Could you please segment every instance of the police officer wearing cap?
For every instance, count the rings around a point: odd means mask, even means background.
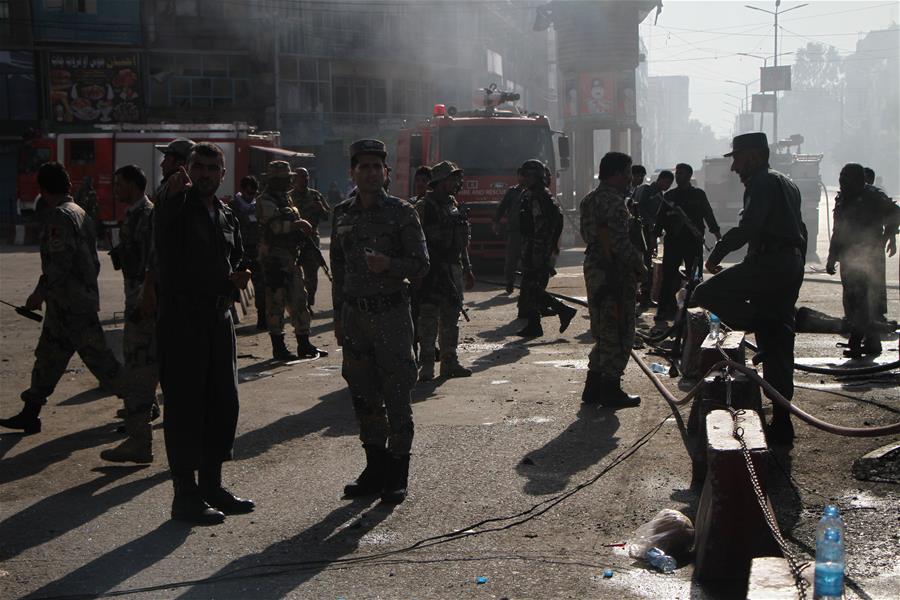
[[[769,167],[769,147],[765,133],[748,133],[733,138],[732,151],[724,156],[733,158],[731,170],[738,174],[745,186],[740,222],[720,239],[706,261],[707,270],[716,275],[697,287],[692,297],[691,304],[708,309],[730,327],[755,333],[765,379],[790,402],[793,394],[793,377],[795,305],[803,279],[807,238],[806,228],[801,218],[801,197],[798,189],[787,177]],[[792,444],[794,432],[788,409],[773,401],[773,418],[768,430],[770,443]],[[728,253],[738,250],[745,245],[749,246],[744,261],[724,270],[718,265]]]
[[[303,218],[291,199],[290,193],[293,188],[295,173],[288,162],[278,160],[269,162],[266,174],[266,188],[257,201],[257,217],[261,234],[259,257],[265,280],[267,321],[274,360],[289,360],[326,356],[326,352],[315,347],[309,340],[311,321],[307,295],[298,264],[300,249],[314,230],[311,224]],[[284,313],[288,308],[297,342],[297,355],[292,354],[287,348],[284,339]]]
[[[335,333],[339,345],[343,347],[343,375],[350,389],[366,456],[366,467],[355,481],[345,486],[345,495],[352,497],[381,494],[384,501],[398,503],[405,499],[413,434],[413,422],[409,396],[417,375],[413,351],[413,328],[405,280],[424,277],[428,270],[429,260],[424,235],[415,211],[406,201],[388,195],[384,189],[387,153],[383,142],[376,140],[359,140],[350,146],[350,175],[357,187],[358,194],[334,207],[330,251]]]
[[[470,225],[466,214],[460,207],[454,196],[461,189],[463,170],[451,161],[442,161],[432,168],[428,192],[415,206],[425,235],[430,263],[430,269],[418,288],[419,310],[418,330],[420,347],[419,354],[419,382],[434,379],[435,343],[439,337],[440,351],[440,377],[469,377],[473,372],[459,363],[457,352],[459,337],[459,319],[463,301],[463,289],[470,290],[474,287],[475,281],[467,250],[470,237]]]
[[[563,216],[560,208],[546,187],[547,182],[546,166],[536,158],[524,162],[517,172],[523,177],[525,190],[522,195],[519,220],[522,239],[522,263],[523,271],[520,298],[520,312],[528,321],[527,325],[516,334],[523,337],[538,337],[543,335],[541,320],[542,313],[556,313],[560,320],[559,333],[564,332],[577,312],[546,292],[550,277],[554,274],[553,263],[559,252],[559,240],[563,227]]]

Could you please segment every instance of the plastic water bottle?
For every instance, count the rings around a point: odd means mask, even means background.
[[[713,313],[709,313],[710,329],[710,334],[715,340],[719,340],[721,329],[721,324],[719,318]]]
[[[821,542],[827,529],[832,528],[837,529],[842,540],[845,538],[844,533],[844,525],[837,507],[833,505],[827,505],[824,509],[822,517],[817,526],[816,535],[816,540],[817,544]]]
[[[644,557],[649,564],[661,572],[666,574],[674,572],[677,566],[675,559],[668,555],[659,548],[657,547],[653,547],[648,549]]]
[[[845,557],[843,539],[838,529],[830,527],[825,530],[822,541],[817,542],[816,551],[816,560],[814,582],[814,597],[818,600],[839,600],[843,597]]]

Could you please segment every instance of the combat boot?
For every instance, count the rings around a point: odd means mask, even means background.
[[[273,360],[290,361],[296,360],[299,358],[289,351],[286,347],[283,334],[270,334],[273,352]]]
[[[299,358],[314,358],[318,356],[324,357],[328,356],[328,352],[323,350],[319,349],[310,342],[308,335],[297,335],[297,354]]]
[[[213,508],[227,515],[252,513],[256,504],[251,500],[237,497],[222,486],[222,464],[218,463],[210,466],[202,466],[198,472],[199,492],[202,500]]]
[[[577,309],[562,304],[557,311],[560,320],[559,333],[563,333],[568,327],[574,317],[577,313]]]
[[[24,402],[23,407],[19,414],[7,419],[0,419],[0,427],[4,427],[10,429],[22,430],[25,434],[35,434],[41,432],[41,421],[39,415],[43,404],[34,400],[29,399]]]
[[[639,396],[635,395],[630,395],[623,391],[621,387],[621,379],[604,379],[601,385],[601,404],[606,407],[613,408],[621,408],[634,407],[640,405],[641,400]]]
[[[128,462],[147,464],[153,461],[152,443],[151,410],[149,409],[127,416],[125,422],[126,431],[129,436],[116,447],[105,450],[100,453],[100,457],[104,460],[117,463]]]
[[[410,454],[398,455],[388,454],[384,488],[381,498],[384,503],[399,504],[403,502],[407,496],[408,478]]]
[[[515,335],[522,337],[541,337],[543,334],[540,318],[531,318],[526,326]]]
[[[603,400],[602,391],[603,393],[603,382],[601,374],[595,371],[588,370],[582,394],[582,402],[586,404],[600,404]]]
[[[150,421],[154,421],[159,418],[161,414],[161,409],[158,400],[154,397],[150,410],[150,415],[149,417]],[[122,408],[117,410],[116,415],[119,418],[123,419],[127,419],[129,414],[127,408]]]
[[[418,374],[418,382],[426,382],[430,381],[434,379],[434,362],[425,360],[421,363]]]
[[[193,472],[182,474],[173,474],[174,495],[172,504],[171,515],[172,519],[200,525],[216,525],[225,521],[225,514],[213,508],[202,499],[198,486],[195,481]]]
[[[258,313],[256,325],[256,331],[267,331],[268,327],[266,316]]]
[[[791,420],[789,414],[778,414],[773,416],[772,422],[766,429],[766,434],[767,440],[770,445],[775,445],[792,446],[794,441],[795,435],[794,428]]]
[[[366,466],[356,480],[344,486],[344,496],[350,498],[360,497],[378,494],[384,489],[385,477],[385,466],[388,456],[384,447],[367,444],[363,445],[366,456]]]
[[[471,370],[463,366],[455,359],[442,360],[440,364],[440,376],[443,378],[452,378],[469,377],[473,374]]]
[[[882,354],[882,346],[880,338],[878,334],[866,334],[861,350],[862,354],[872,356],[876,356]]]

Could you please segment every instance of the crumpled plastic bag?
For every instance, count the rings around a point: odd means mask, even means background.
[[[695,532],[693,524],[689,518],[677,510],[663,509],[656,514],[652,520],[639,527],[626,542],[626,549],[631,558],[642,559],[650,548],[656,547],[673,557],[687,553],[693,544]]]

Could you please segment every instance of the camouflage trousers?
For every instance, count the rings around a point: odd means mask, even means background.
[[[129,389],[125,399],[125,408],[130,413],[137,413],[148,409],[155,399],[157,385],[159,381],[156,345],[157,336],[155,318],[146,318],[135,321],[139,305],[141,289],[141,281],[125,280],[126,303],[125,308],[125,320],[123,340],[123,353]]]
[[[635,334],[635,305],[637,286],[637,276],[627,275],[617,281],[610,281],[607,271],[585,265],[584,271],[588,300],[591,332],[595,342],[589,354],[589,371],[600,373],[604,378],[617,379],[622,377],[633,345]]]
[[[346,303],[342,306],[341,317],[344,338],[342,374],[349,386],[360,429],[360,439],[364,445],[386,446],[392,454],[408,454],[411,448],[414,430],[411,406],[410,392],[417,378],[417,372],[412,350],[413,330],[409,304],[405,301],[382,312],[377,313],[367,312]]]
[[[287,308],[295,335],[309,335],[311,319],[307,302],[307,294],[302,281],[300,270],[293,257],[286,255],[270,254],[262,258],[262,262],[266,291],[266,298],[265,302],[268,330],[270,334],[283,335],[285,322],[284,313]]]
[[[318,284],[318,273],[320,266],[318,256],[314,251],[305,247],[301,251],[298,263],[301,270],[304,287],[306,293],[309,306],[314,305]]]
[[[459,318],[461,313],[460,304],[445,293],[438,298],[433,294],[425,294],[419,304],[417,330],[420,347],[419,354],[419,364],[434,363],[436,358],[434,354],[435,342],[439,340],[440,358],[441,362],[452,363],[457,362],[457,349],[459,338]],[[460,267],[454,265],[449,267],[456,290],[463,290],[462,271]]]
[[[97,378],[104,389],[123,397],[127,396],[124,371],[108,346],[96,312],[82,313],[71,313],[55,302],[49,301],[46,306],[42,330],[35,352],[35,361],[32,371],[30,388],[21,394],[22,400],[44,404],[55,389],[73,355],[77,352],[93,375]]]

